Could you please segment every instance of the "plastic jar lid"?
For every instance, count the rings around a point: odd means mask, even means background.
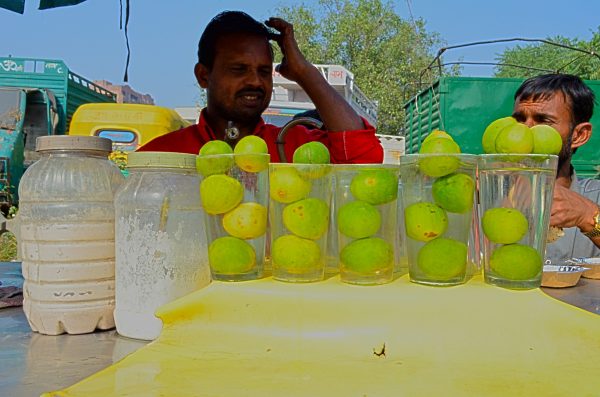
[[[59,135],[54,135],[52,136],[41,136],[36,139],[36,151],[40,152],[52,150],[79,150],[102,151],[108,153],[112,152],[112,142],[110,139],[94,136],[81,136]]]
[[[184,153],[164,152],[129,152],[127,160],[127,168],[169,168],[192,169],[196,169],[196,155]]]

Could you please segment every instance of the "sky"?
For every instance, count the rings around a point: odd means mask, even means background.
[[[300,3],[293,0],[221,0],[217,1],[177,0],[130,0],[129,36],[131,51],[128,84],[138,92],[152,95],[157,105],[170,107],[195,106],[201,97],[193,72],[199,38],[209,20],[222,10],[243,10],[259,20],[264,20],[275,14],[277,7]],[[119,29],[120,17],[120,0],[88,0],[78,5],[48,10],[37,10],[39,0],[27,0],[24,16],[0,8],[0,25],[4,32],[0,41],[0,56],[24,57],[63,60],[72,71],[91,80],[107,80],[115,84],[123,84],[126,56],[124,32]],[[588,40],[600,25],[600,0],[497,0],[493,1],[471,0],[394,0],[393,4],[397,13],[405,19],[420,18],[425,19],[427,32],[437,32],[448,46],[477,41],[519,37],[540,39],[557,35]],[[475,62],[493,62],[496,55],[515,43],[487,45],[447,51],[442,59],[446,62],[460,59]],[[489,76],[494,72],[491,67],[474,66],[463,68],[463,75]],[[315,5],[319,0],[305,0],[304,5]]]

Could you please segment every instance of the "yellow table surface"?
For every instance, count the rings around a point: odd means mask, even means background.
[[[538,290],[513,291],[485,285],[479,277],[459,287],[437,288],[411,284],[405,276],[387,285],[367,287],[342,284],[337,277],[313,284],[286,284],[267,279],[241,283],[214,282],[207,287],[163,307],[158,312],[165,325],[160,338],[117,363],[62,391],[47,393],[43,396],[95,397],[99,396],[381,396],[600,396],[600,316],[555,300]]]

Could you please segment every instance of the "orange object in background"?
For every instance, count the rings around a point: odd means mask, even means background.
[[[122,170],[126,164],[127,153],[136,150],[143,145],[157,137],[190,125],[188,121],[184,120],[179,114],[172,109],[153,105],[120,103],[88,103],[80,106],[73,115],[68,132],[69,135],[99,136],[110,139],[113,143],[113,151],[110,158],[117,163]]]

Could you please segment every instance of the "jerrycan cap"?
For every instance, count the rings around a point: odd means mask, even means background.
[[[52,136],[41,136],[36,139],[36,151],[41,152],[51,150],[79,150],[102,151],[107,153],[107,156],[112,150],[112,142],[110,139],[94,136],[82,136],[60,135],[56,135]]]
[[[196,155],[184,153],[164,152],[129,152],[127,160],[127,168],[170,168],[191,169],[195,170],[196,166]]]

